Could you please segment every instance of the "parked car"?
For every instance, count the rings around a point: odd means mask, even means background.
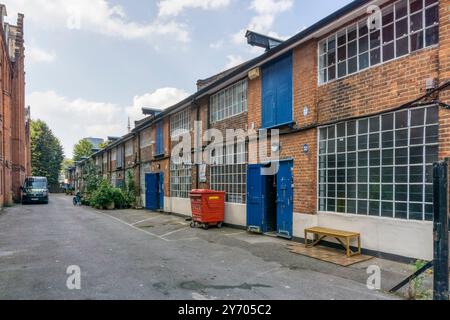
[[[47,178],[43,177],[27,177],[22,188],[22,204],[35,203],[41,203],[48,204],[49,200],[49,196],[48,183]]]

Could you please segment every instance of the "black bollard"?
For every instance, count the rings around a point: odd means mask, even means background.
[[[448,182],[448,162],[442,161],[434,164],[434,175],[433,179],[434,183],[434,288],[433,292],[434,300],[449,300],[449,252],[448,248],[449,242],[448,231],[449,233],[448,225],[449,221],[448,208],[449,195]]]

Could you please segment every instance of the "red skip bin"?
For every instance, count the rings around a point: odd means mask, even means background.
[[[197,189],[199,190],[192,190],[190,194],[192,213],[192,220],[191,227],[197,227],[198,225],[202,225],[204,229],[208,229],[210,225],[214,225],[221,228],[224,221],[225,205],[225,192],[209,190]]]

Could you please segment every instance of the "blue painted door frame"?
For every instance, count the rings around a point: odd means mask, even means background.
[[[266,176],[262,175],[262,169],[267,165],[257,164],[248,166],[247,179],[247,227],[250,232],[264,233],[275,231],[281,237],[292,238],[293,228],[293,175],[292,177],[293,164],[292,160],[280,161],[279,170],[276,176]],[[274,188],[274,179],[276,179],[276,188]]]

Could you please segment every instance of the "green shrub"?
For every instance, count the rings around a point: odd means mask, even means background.
[[[131,205],[130,204],[127,200],[127,199],[121,189],[117,188],[113,188],[112,191],[112,199],[115,205],[115,208],[118,209],[124,209],[129,207]]]
[[[98,189],[93,192],[90,201],[90,205],[96,208],[100,209],[104,209],[111,205],[114,201],[113,194],[114,194],[113,189],[106,181],[102,181],[99,186]]]
[[[104,209],[110,207],[113,203],[115,209],[125,209],[130,207],[131,203],[126,193],[120,189],[112,187],[107,181],[102,181],[99,186],[98,189],[93,192],[89,199],[89,205],[98,209]]]
[[[136,207],[136,188],[132,172],[127,170],[126,175],[126,182],[123,191],[128,207]]]

